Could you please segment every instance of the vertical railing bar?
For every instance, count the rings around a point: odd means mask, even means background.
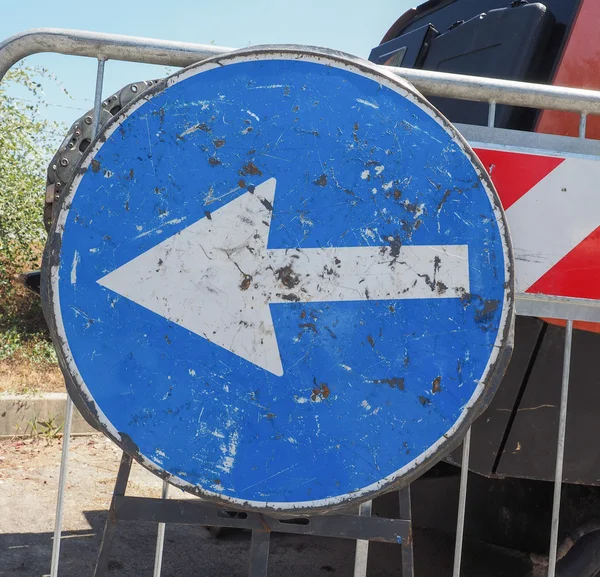
[[[571,357],[573,324],[573,320],[568,320],[566,325],[565,338],[561,395],[559,419],[555,476],[551,529],[551,536],[548,571],[548,577],[555,577],[558,541],[559,521],[563,475],[564,455],[566,431],[567,410]]]
[[[495,124],[496,112],[497,103],[494,101],[490,101],[489,103],[488,120],[488,127],[494,128]]]
[[[355,552],[354,577],[366,577],[367,573],[369,542],[368,540],[357,540]],[[372,501],[366,501],[368,502],[361,503],[359,507],[359,516],[371,516],[372,510]]]
[[[586,137],[587,121],[587,113],[583,111],[580,116],[579,134],[579,138],[585,139]]]
[[[69,395],[67,395],[65,418],[63,433],[63,442],[61,454],[61,460],[59,476],[59,481],[54,532],[52,551],[50,577],[57,577],[58,573],[60,549],[62,533],[62,526],[64,507],[64,498],[66,485],[69,450],[72,423],[73,403]]]
[[[453,577],[459,577],[461,568],[463,540],[464,534],[464,527],[466,506],[467,486],[470,452],[471,430],[469,427],[463,442],[463,447],[460,482],[458,512],[453,573]]]
[[[405,488],[399,490],[399,508],[400,518],[409,521],[409,527],[406,539],[402,541],[402,577],[414,577],[414,562],[413,539],[412,509],[411,502],[411,487],[409,483]]]
[[[61,454],[61,460],[59,476],[59,482],[52,553],[50,577],[58,577],[60,546],[62,535],[62,525],[64,510],[64,501],[68,464],[71,431],[72,427],[73,403],[67,392],[67,397],[64,428],[63,433],[63,444]],[[100,116],[104,75],[105,60],[99,56],[96,80],[93,124],[92,129],[94,138],[98,132]]]
[[[155,555],[155,560],[153,577],[160,577],[161,575],[165,533],[166,525],[165,523],[159,523],[158,528]],[[163,479],[161,499],[166,499],[168,498],[169,483]]]
[[[102,57],[98,57],[96,83],[94,105],[92,133],[94,138],[99,130],[100,119],[102,98],[103,86],[105,64],[106,60]]]

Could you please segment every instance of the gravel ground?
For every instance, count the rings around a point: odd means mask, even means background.
[[[64,379],[58,365],[49,363],[35,363],[24,357],[19,358],[10,360],[0,360],[0,392],[6,392],[14,394],[35,394],[51,392],[66,392]],[[0,343],[2,340],[2,335],[0,332]]]
[[[0,577],[43,577],[49,573],[61,444],[59,439],[0,440]],[[59,577],[91,577],[120,458],[120,450],[101,435],[72,438]],[[162,576],[167,577],[234,577],[247,575],[250,540],[249,532],[229,532],[216,539],[206,528],[187,525],[167,525]],[[276,534],[271,539],[269,577],[352,576],[355,542],[346,540]],[[156,524],[120,522],[109,566],[109,577],[152,576]],[[416,577],[445,577],[451,575],[453,544],[452,535],[417,528],[415,532]],[[522,557],[479,544],[466,543],[463,577],[486,575],[519,577],[526,574],[527,566]],[[400,577],[400,546],[373,543],[369,564],[369,577]],[[161,480],[134,463],[127,494],[160,498]],[[172,487],[170,498],[193,498]]]

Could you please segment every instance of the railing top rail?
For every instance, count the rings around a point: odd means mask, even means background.
[[[425,70],[386,67],[410,82],[427,96],[440,96],[472,101],[491,102],[531,108],[567,111],[582,114],[600,114],[600,91],[596,91],[498,79],[443,73]]]
[[[233,51],[233,48],[115,34],[110,34],[68,29],[46,28],[38,28],[24,31],[0,42],[0,81],[12,66],[27,56],[47,52],[69,55],[118,60],[160,65],[184,67],[194,63],[201,59]]]
[[[12,66],[27,56],[43,52],[171,66],[186,66],[208,57],[231,52],[233,48],[201,44],[170,41],[148,38],[65,29],[41,28],[24,31],[0,43],[0,81]],[[600,92],[580,89],[560,87],[403,68],[385,67],[387,71],[395,73],[414,84],[417,89],[427,95],[536,108],[575,112],[581,114],[600,114]]]

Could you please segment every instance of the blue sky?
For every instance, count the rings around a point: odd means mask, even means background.
[[[4,39],[26,29],[40,27],[70,28],[236,47],[270,43],[291,43],[322,46],[343,50],[366,58],[372,47],[376,46],[391,24],[406,10],[419,2],[414,0],[381,0],[374,2],[355,0],[305,0],[301,3],[267,0],[208,2],[189,0],[138,0],[108,3],[65,0],[58,4],[43,0],[21,0],[11,4],[0,20],[0,39]],[[50,82],[45,83],[48,106],[44,112],[47,117],[69,125],[93,105],[93,89],[97,65],[93,59],[42,54],[28,58],[28,64],[45,66],[56,75],[70,94],[68,99]],[[104,97],[133,81],[165,76],[169,72],[166,68],[129,63],[109,62],[106,68]]]

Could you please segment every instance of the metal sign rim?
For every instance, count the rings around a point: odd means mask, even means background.
[[[121,110],[96,137],[82,158],[77,170],[56,204],[56,212],[44,253],[42,273],[42,299],[44,311],[69,393],[77,407],[88,421],[151,472],[185,491],[226,506],[282,514],[301,514],[327,511],[364,501],[406,485],[418,477],[458,446],[473,421],[484,410],[494,394],[504,374],[512,355],[515,314],[513,253],[507,222],[497,193],[487,172],[467,142],[453,125],[410,84],[397,76],[355,56],[322,48],[291,45],[266,45],[241,50],[210,58],[188,67],[158,82]],[[96,404],[81,375],[73,358],[62,322],[59,292],[59,273],[62,236],[71,201],[96,154],[107,139],[131,113],[165,89],[187,78],[216,68],[250,60],[302,60],[349,70],[382,84],[416,104],[439,124],[460,147],[475,169],[485,190],[496,218],[503,247],[505,276],[504,298],[498,332],[492,353],[476,388],[457,421],[441,438],[408,464],[373,484],[345,495],[311,501],[293,502],[257,502],[231,497],[202,488],[168,472],[141,454],[132,439],[116,430]]]

